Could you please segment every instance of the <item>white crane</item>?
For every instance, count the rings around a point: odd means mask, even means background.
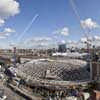
[[[78,11],[76,6],[73,0],[69,0],[73,10],[76,16],[78,21],[80,24],[81,29],[83,30],[84,34],[87,39],[86,45],[87,43],[87,47],[88,51],[90,48],[90,44],[89,43],[91,42],[89,38],[89,35],[91,30],[89,29],[87,29],[87,30],[83,28],[81,21],[81,18]],[[88,53],[90,52],[89,50]]]

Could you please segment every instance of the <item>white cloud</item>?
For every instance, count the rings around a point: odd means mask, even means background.
[[[89,43],[91,46],[91,48],[94,44],[96,47],[100,46],[100,36],[96,36],[98,35],[94,36],[89,36],[88,39],[88,41],[86,37],[83,37],[79,40],[82,42],[79,42],[83,44],[80,44],[84,47],[86,47],[86,43]]]
[[[42,49],[40,48],[44,49],[49,48],[57,47],[55,42],[56,41],[49,37],[35,37],[30,39],[29,39],[25,42],[22,44],[22,47],[26,45],[27,45],[27,48],[33,48]]]
[[[84,42],[82,43],[87,42],[87,38],[86,37],[82,37],[80,40],[82,41],[80,42]]]
[[[16,31],[10,28],[5,28],[4,31],[6,33],[12,33]]]
[[[75,47],[73,48],[78,47],[78,42],[74,40],[67,40],[67,47],[70,48]]]
[[[68,27],[64,27],[64,28],[57,30],[54,32],[53,33],[55,34],[67,36],[69,35],[69,28]]]
[[[51,41],[51,38],[47,37],[36,37],[32,39],[31,38],[31,42],[44,42]]]
[[[68,36],[69,34],[69,29],[66,27],[64,27],[61,31],[61,35],[63,35]]]
[[[61,40],[61,44],[65,44],[67,42],[65,40]]]
[[[17,1],[13,0],[0,0],[0,16],[1,18],[5,18],[16,15],[17,14],[20,12],[19,9],[19,3]]]
[[[83,20],[81,22],[82,27],[85,29],[94,29],[99,27],[99,25],[94,21],[90,18]]]
[[[100,36],[95,35],[93,38],[92,44],[96,46],[94,47],[98,47],[99,46],[100,48]]]
[[[10,34],[15,32],[16,31],[10,28],[5,28],[4,31],[0,32],[0,38],[3,38],[1,39],[8,37],[6,36],[12,35]]]
[[[83,37],[79,40],[82,42],[92,42],[94,38],[93,36],[89,36],[87,37]]]
[[[0,26],[4,25],[5,21],[2,19],[0,19]]]
[[[96,36],[98,35],[94,36],[94,40],[100,41],[100,36]]]
[[[67,40],[67,43],[70,43],[68,44],[72,43],[72,40]]]
[[[68,45],[69,48],[75,47],[74,48],[78,47],[77,43],[73,43],[73,42],[69,44]]]
[[[11,16],[13,16],[19,13],[20,11],[19,7],[19,3],[17,1],[13,0],[0,0],[0,25],[4,24],[5,20],[6,19],[10,17]]]

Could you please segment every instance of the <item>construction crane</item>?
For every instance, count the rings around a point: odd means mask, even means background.
[[[76,16],[78,21],[79,21],[81,29],[83,30],[85,37],[86,35],[87,42],[86,40],[88,55],[89,53],[89,62],[88,62],[90,66],[90,73],[91,71],[90,76],[91,81],[92,79],[92,65],[91,61],[92,61],[91,57],[90,53],[91,55],[90,50],[90,43],[91,41],[89,39],[90,29],[87,30],[83,28],[81,21],[81,18],[76,7],[75,3],[73,2],[76,0],[72,1],[74,0],[69,0],[69,1],[74,12]]]
[[[87,44],[87,48],[89,54],[90,52],[90,41],[89,37],[90,29],[87,29],[87,30],[83,28],[81,21],[81,18],[78,11],[76,6],[73,0],[69,0],[69,1],[74,12],[76,16],[78,21],[80,24],[81,29],[83,30],[84,34],[87,39],[87,41],[85,43]]]

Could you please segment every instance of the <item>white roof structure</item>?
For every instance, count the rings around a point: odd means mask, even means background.
[[[56,80],[64,80],[68,81],[81,80],[85,80],[89,79],[90,75],[89,77],[90,73],[86,70],[87,62],[83,61],[84,60],[72,59],[68,59],[58,60],[44,61],[48,59],[46,59],[42,61],[39,59],[35,60],[32,60],[28,62],[24,63],[26,64],[22,64],[18,66],[17,67],[18,73],[16,74],[20,75],[22,74],[27,78],[29,75],[33,80],[36,79],[40,79],[45,76],[45,72],[47,72],[47,70],[50,70],[50,75],[57,76]]]
[[[64,53],[55,52],[57,53],[53,53],[52,56],[63,56],[76,58],[86,56],[84,55],[88,55],[88,53],[82,53],[74,52],[72,53],[69,52],[67,53],[68,52]]]

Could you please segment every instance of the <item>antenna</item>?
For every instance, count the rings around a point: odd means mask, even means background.
[[[90,49],[90,44],[89,43],[90,41],[88,36],[90,32],[89,28],[88,30],[85,30],[82,26],[80,17],[75,5],[74,1],[72,0],[70,0],[71,5],[74,12],[77,18],[80,23],[81,29],[86,33],[84,33],[87,39],[87,44],[86,42],[87,46],[87,49],[89,54],[89,58],[90,62],[89,60],[90,68],[91,72],[90,79],[92,79],[92,66],[91,62]]]

